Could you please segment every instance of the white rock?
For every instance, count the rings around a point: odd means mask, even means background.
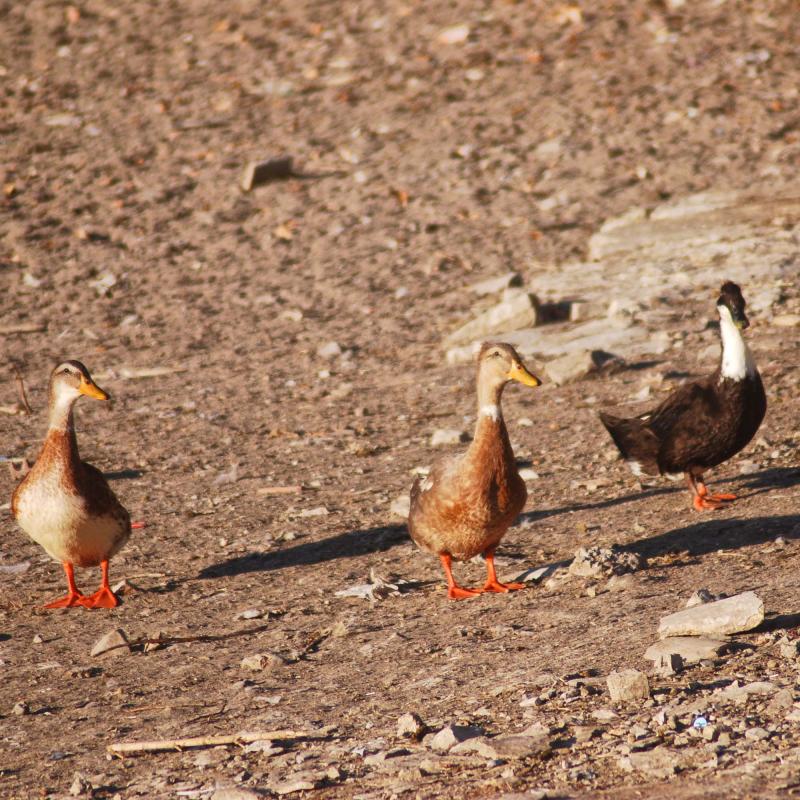
[[[441,44],[449,45],[460,44],[466,41],[470,33],[470,27],[466,24],[462,24],[450,27],[443,30],[437,35],[436,40]]]
[[[558,386],[579,380],[589,375],[597,369],[597,363],[592,351],[580,351],[570,353],[547,363],[545,370],[548,378]]]
[[[522,276],[516,272],[509,272],[502,275],[486,279],[474,284],[469,287],[471,291],[480,296],[491,294],[497,294],[510,287],[522,287]]]
[[[430,748],[438,752],[447,752],[455,745],[468,739],[481,735],[481,730],[476,727],[470,726],[448,725],[432,736],[428,744]]]
[[[672,654],[678,655],[687,664],[693,664],[705,659],[714,659],[728,648],[729,643],[723,640],[703,637],[682,636],[663,639],[653,644],[646,651],[643,657],[656,663],[663,657]]]
[[[453,429],[438,429],[433,432],[430,443],[433,447],[458,444],[469,440],[469,436],[466,432]]]
[[[686,608],[691,608],[700,605],[715,601],[718,598],[707,589],[703,588],[694,592],[688,600],[685,605]]]
[[[130,648],[127,636],[123,629],[118,628],[108,632],[97,641],[92,648],[91,652],[91,656],[99,656],[108,653],[109,657],[116,657],[130,653]]]
[[[335,341],[329,341],[319,346],[316,352],[319,357],[325,359],[331,359],[341,355],[343,351],[340,345]]]
[[[449,345],[463,344],[499,334],[535,326],[538,319],[538,302],[533,295],[524,292],[520,292],[511,298],[488,309],[450,334],[445,341]]]
[[[411,712],[407,712],[398,719],[397,726],[397,737],[404,738],[421,739],[425,732],[426,726],[422,719],[415,713]]]
[[[658,629],[658,634],[661,639],[672,636],[722,636],[750,630],[760,625],[764,618],[764,603],[754,592],[745,592],[735,596],[680,611],[661,619]]]
[[[650,689],[648,680],[645,674],[635,669],[627,669],[610,673],[607,678],[607,684],[612,701],[616,703],[623,703],[648,699],[650,695]]]

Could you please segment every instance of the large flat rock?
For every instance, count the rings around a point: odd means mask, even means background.
[[[722,653],[730,646],[726,640],[705,637],[689,636],[679,636],[666,638],[656,642],[648,648],[644,655],[645,658],[659,664],[662,657],[667,657],[673,654],[680,656],[685,664],[697,663],[705,659],[713,659]]]
[[[685,636],[722,636],[751,630],[761,624],[764,618],[764,603],[754,592],[750,591],[717,601],[688,608],[670,615],[661,619],[658,629],[659,638]]]

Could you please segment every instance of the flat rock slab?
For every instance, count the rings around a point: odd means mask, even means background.
[[[683,610],[662,618],[659,624],[658,633],[660,638],[684,636],[723,636],[751,630],[761,624],[764,619],[764,603],[754,592],[745,592],[735,596]]]
[[[677,753],[662,747],[648,751],[634,752],[620,760],[620,765],[624,770],[641,772],[654,779],[666,779],[674,775],[679,764],[679,757]]]
[[[681,636],[663,639],[650,646],[644,654],[645,659],[658,663],[662,657],[674,654],[680,656],[685,664],[697,663],[705,659],[712,659],[723,653],[730,646],[728,641],[705,637]]]
[[[452,747],[450,754],[475,754],[490,759],[514,760],[532,758],[543,758],[549,755],[552,749],[548,735],[512,735],[489,738],[481,736],[466,740]]]

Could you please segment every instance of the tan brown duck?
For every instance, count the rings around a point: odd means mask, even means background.
[[[63,564],[68,584],[68,595],[46,604],[46,608],[81,606],[89,608],[113,608],[120,603],[109,586],[108,571],[109,561],[129,538],[131,527],[129,514],[117,499],[100,470],[80,460],[73,420],[73,406],[81,395],[107,401],[108,395],[94,383],[86,367],[78,361],[64,361],[51,374],[49,392],[49,423],[45,442],[35,464],[12,494],[11,510],[21,528],[50,555]],[[73,565],[84,567],[100,566],[102,571],[101,588],[91,596],[82,595],[75,584]]]
[[[526,487],[518,472],[502,413],[501,398],[505,385],[513,380],[535,388],[541,381],[526,369],[514,348],[504,343],[485,343],[479,352],[477,373],[478,417],[473,441],[465,453],[443,459],[435,464],[425,478],[417,478],[412,487],[408,531],[417,545],[438,555],[445,571],[450,599],[464,599],[485,592],[504,592],[524,588],[524,583],[501,584],[497,579],[494,562],[495,549],[509,527],[523,508],[527,497]],[[480,553],[485,556],[487,567],[487,581],[481,589],[469,589],[457,585],[452,573],[452,560],[467,560]]]

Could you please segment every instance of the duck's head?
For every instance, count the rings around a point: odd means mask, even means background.
[[[70,404],[82,395],[101,400],[109,400],[109,395],[99,387],[92,379],[88,370],[81,362],[74,360],[69,360],[61,363],[51,372],[50,385],[51,399],[60,404],[65,402]]]
[[[741,330],[746,329],[750,324],[745,312],[745,302],[739,286],[731,281],[727,281],[722,285],[719,296],[716,303],[721,322],[728,321],[737,328]]]
[[[536,387],[541,384],[541,380],[529,371],[524,365],[519,355],[511,345],[505,343],[487,342],[482,345],[478,355],[478,381],[480,385],[500,389],[510,381],[516,381],[531,387]]]

